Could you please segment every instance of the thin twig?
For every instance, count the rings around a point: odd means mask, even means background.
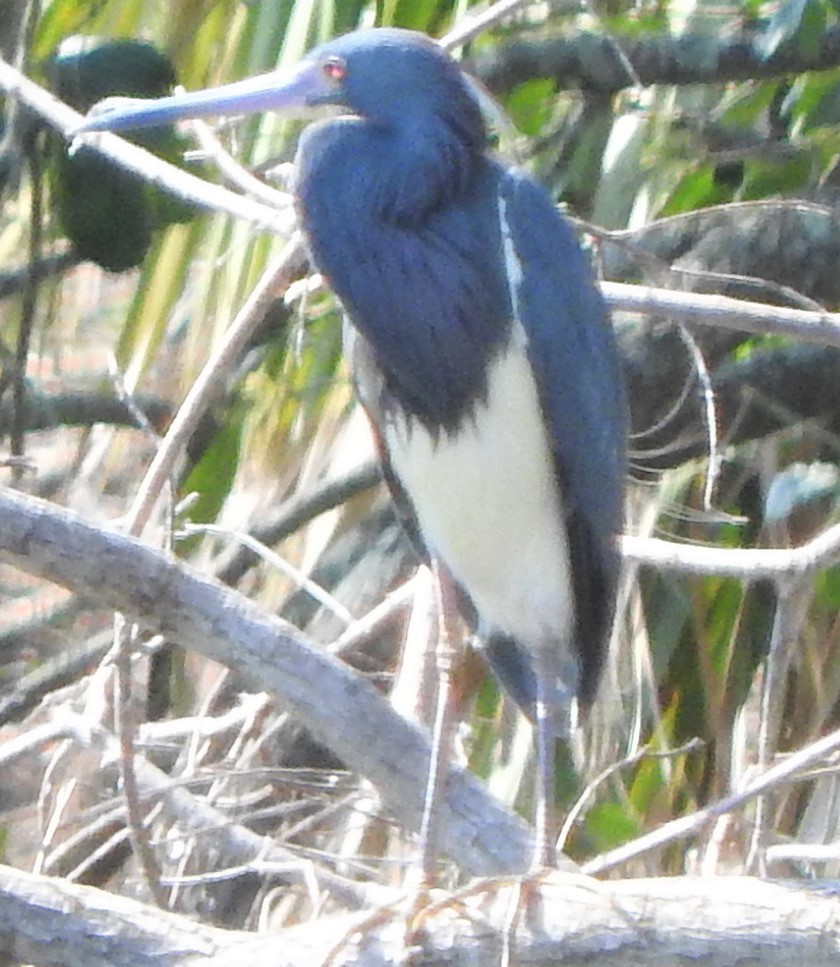
[[[582,865],[583,873],[597,875],[648,852],[700,832],[710,822],[738,808],[784,781],[789,781],[800,771],[809,767],[840,748],[840,730],[837,730],[785,758],[754,779],[741,790],[689,815],[664,824],[659,828],[613,850],[595,858]]]
[[[10,450],[13,458],[21,458],[24,453],[25,437],[26,373],[37,305],[38,281],[34,271],[30,271],[22,294],[20,317],[16,341],[15,368],[13,379],[13,417],[10,438]],[[31,142],[26,153],[29,168],[31,187],[28,262],[31,267],[36,264],[41,254],[43,221],[43,194],[44,188],[40,149],[37,143]],[[19,483],[21,470],[14,470],[13,479]]]
[[[840,524],[836,524],[804,545],[794,548],[757,548],[751,549],[710,547],[684,544],[660,539],[627,535],[620,538],[620,550],[627,560],[669,571],[700,575],[715,575],[731,577],[746,581],[763,579],[774,580],[803,578],[840,561]]]
[[[450,50],[467,43],[530,4],[533,0],[498,0],[488,8],[480,13],[467,15],[439,41],[444,49]]]
[[[175,464],[218,391],[223,376],[232,369],[272,302],[280,296],[294,274],[304,263],[303,247],[299,236],[295,234],[264,272],[229,328],[222,343],[207,361],[178,411],[139,488],[125,521],[125,530],[132,535],[140,535],[145,528],[161,490],[174,469]]]
[[[221,211],[252,222],[262,229],[287,236],[291,229],[289,219],[276,209],[197,177],[114,134],[105,133],[85,136],[85,145],[92,147],[124,168],[134,172],[153,184],[212,211]],[[0,90],[12,95],[66,137],[72,137],[74,131],[84,122],[84,117],[0,57]]]
[[[794,581],[776,581],[776,604],[761,696],[761,709],[759,729],[757,766],[761,771],[768,768],[774,754],[781,724],[787,674],[796,643],[799,637],[813,590],[812,580]],[[747,862],[748,871],[764,873],[764,850],[766,846],[770,818],[768,797],[763,794],[758,796]]]
[[[184,522],[181,529],[184,535],[203,534],[232,539],[246,547],[260,558],[292,580],[298,589],[303,590],[335,616],[346,626],[350,626],[354,620],[353,614],[331,594],[324,588],[280,555],[248,533],[216,525],[188,522]]]
[[[367,614],[355,621],[333,642],[327,648],[329,653],[338,656],[345,657],[351,652],[379,634],[394,621],[396,617],[403,615],[411,605],[417,589],[418,583],[422,578],[418,570],[414,575],[389,594],[378,604],[369,610]]]
[[[648,745],[616,762],[609,765],[590,781],[577,798],[573,806],[566,815],[557,842],[556,849],[559,854],[563,852],[570,833],[599,788],[610,778],[617,773],[636,766],[643,761],[668,759],[686,755],[700,750],[704,744],[701,740],[695,738],[673,749],[657,750]]]
[[[840,314],[779,307],[763,303],[755,303],[719,295],[710,295],[613,282],[602,282],[601,289],[610,308],[649,314],[670,314],[674,321],[691,322],[765,335],[770,334],[789,335],[806,342],[840,347]]]
[[[235,187],[249,196],[262,201],[268,205],[285,211],[290,218],[294,217],[292,210],[293,200],[290,194],[279,191],[257,177],[228,152],[209,124],[199,119],[194,119],[189,122],[190,129],[195,133],[202,155],[211,159],[224,177]]]
[[[49,278],[63,275],[78,265],[82,258],[75,252],[66,246],[49,254],[40,256],[34,264],[29,261],[23,269],[0,272],[0,300],[20,294],[29,283],[30,277],[40,282]]]
[[[693,367],[700,385],[702,408],[708,445],[708,463],[703,498],[703,508],[708,511],[712,508],[715,489],[722,458],[719,442],[717,411],[711,377],[700,347],[686,327],[681,326],[679,331],[681,339],[693,363]]]
[[[266,517],[253,527],[249,535],[266,546],[277,544],[312,521],[316,517],[333,509],[361,493],[378,485],[381,480],[381,470],[378,461],[370,460],[346,474],[325,480],[283,502],[275,511],[269,510]],[[219,580],[232,585],[238,581],[255,561],[254,553],[244,548],[237,548],[231,552],[220,556],[213,570]]]
[[[149,831],[145,824],[143,807],[136,775],[134,742],[135,726],[132,692],[132,665],[133,641],[138,629],[136,625],[130,625],[120,613],[114,617],[114,646],[111,652],[115,668],[114,692],[115,723],[120,753],[118,761],[126,808],[127,828],[133,854],[136,858],[152,897],[157,906],[164,910],[168,908],[167,895],[161,883],[161,868],[151,842]]]

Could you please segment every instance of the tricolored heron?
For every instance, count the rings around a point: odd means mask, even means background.
[[[454,60],[430,39],[414,32],[382,28],[356,31],[314,49],[295,69],[93,115],[82,131],[111,130],[166,123],[179,117],[333,105],[346,113],[308,126],[299,142],[294,191],[311,258],[340,300],[347,318],[348,350],[359,397],[371,420],[388,483],[410,529],[453,590],[503,685],[535,724],[538,768],[536,866],[554,862],[548,817],[554,793],[554,738],[566,730],[574,696],[585,707],[593,700],[613,618],[625,469],[625,409],[619,361],[605,307],[573,231],[535,181],[493,160],[477,96]]]

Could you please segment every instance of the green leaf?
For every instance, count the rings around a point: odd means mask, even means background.
[[[835,567],[821,573],[817,578],[815,586],[819,602],[834,612],[840,611],[840,567]]]
[[[739,200],[759,200],[769,196],[790,194],[801,191],[814,181],[813,163],[809,152],[803,151],[794,151],[791,157],[775,159],[771,157],[752,160],[746,164],[743,181],[739,194]]]
[[[242,435],[242,415],[236,415],[227,420],[183,483],[184,494],[197,494],[197,498],[190,508],[189,515],[192,522],[207,523],[215,521],[225,501],[229,495],[239,466],[239,458]]]
[[[595,841],[597,851],[604,851],[618,846],[629,841],[639,835],[641,831],[637,820],[626,807],[612,801],[604,801],[596,804],[587,812],[585,826],[587,834]]]
[[[531,137],[537,137],[542,130],[551,113],[551,101],[555,95],[555,83],[550,79],[538,79],[518,85],[505,101],[505,108],[517,130]]]
[[[731,200],[731,192],[727,187],[716,182],[714,167],[708,164],[702,164],[691,169],[680,179],[668,197],[667,201],[656,214],[662,218],[693,211],[698,208],[714,206]]]

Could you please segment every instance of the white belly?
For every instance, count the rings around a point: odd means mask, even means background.
[[[441,433],[436,441],[417,421],[394,420],[382,428],[392,467],[412,501],[425,543],[469,594],[477,610],[483,632],[502,631],[518,639],[531,650],[561,648],[568,644],[573,615],[567,542],[561,502],[532,372],[520,340],[514,338],[505,353],[497,358],[488,373],[488,402],[479,406],[456,434]]]

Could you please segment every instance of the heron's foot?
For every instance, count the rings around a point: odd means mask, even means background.
[[[433,895],[442,892],[421,881],[399,899],[370,911],[353,925],[330,950],[320,967],[338,967],[342,962],[342,955],[350,948],[359,948],[391,922],[401,927],[401,939],[402,953],[396,962],[405,965],[411,964],[413,955],[422,950],[422,932],[427,910],[446,907],[446,900],[434,900]]]
[[[519,959],[523,947],[552,935],[550,910],[575,904],[588,909],[594,900],[615,910],[638,931],[639,926],[635,919],[618,904],[609,886],[579,872],[545,868],[523,874],[478,879],[453,893],[438,889],[412,892],[391,904],[380,907],[360,917],[332,948],[321,967],[333,967],[357,961],[360,952],[387,951],[387,962],[408,966],[427,962],[432,952],[440,952],[441,937],[449,944],[453,935],[469,937],[475,942],[487,945],[488,955],[485,962],[492,967],[512,967]]]
[[[482,878],[435,903],[429,904],[420,914],[422,918],[429,919],[455,907],[459,914],[470,919],[483,921],[487,926],[499,932],[501,944],[499,967],[508,967],[515,962],[513,957],[516,933],[520,928],[526,913],[533,926],[538,922],[531,918],[541,915],[541,892],[544,879],[558,871],[554,869],[546,868],[531,871],[527,874]]]
[[[334,945],[322,962],[321,967],[340,967],[352,947],[358,952],[369,943],[381,943],[393,952],[397,940],[403,951],[391,960],[407,967],[423,954],[425,946],[424,941],[433,930],[432,922],[453,913],[456,917],[480,923],[483,929],[494,926],[493,917],[499,914],[493,909],[484,909],[487,905],[487,896],[506,887],[516,887],[522,878],[513,876],[507,878],[481,879],[453,893],[431,887],[426,881],[415,884],[399,899],[370,911],[355,922]],[[401,931],[397,938],[387,929],[390,924]]]
[[[374,909],[352,925],[333,946],[322,962],[321,967],[336,967],[345,962],[345,955],[349,956],[351,948],[361,949],[374,932],[385,926],[389,921],[399,919],[403,914],[400,908],[402,904],[396,903]],[[402,959],[405,964],[410,963],[409,957],[410,953],[406,944],[406,951]]]
[[[523,874],[478,879],[461,889],[427,905],[420,911],[415,926],[432,919],[449,910],[456,909],[459,916],[474,921],[478,921],[498,933],[500,944],[498,967],[510,967],[517,962],[515,957],[516,937],[524,931],[532,935],[545,934],[544,902],[558,892],[571,896],[574,891],[583,891],[619,910],[623,917],[629,918],[628,914],[620,909],[608,888],[595,879],[580,872],[576,869],[558,869],[554,867],[540,867]]]

